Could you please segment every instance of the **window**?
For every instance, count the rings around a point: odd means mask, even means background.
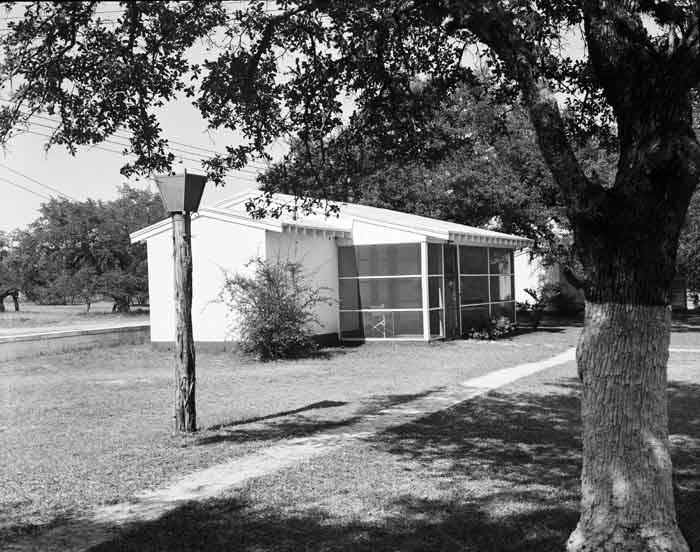
[[[484,275],[488,274],[488,250],[484,247],[459,246],[460,264],[460,274],[477,274]]]
[[[428,243],[428,275],[442,275],[443,271],[442,264],[442,245],[440,244]]]
[[[341,337],[345,339],[409,337],[423,336],[421,261],[420,244],[381,244],[377,245],[345,246],[338,247],[340,312]]]
[[[341,312],[341,337],[345,339],[372,338],[423,337],[423,323],[421,311],[369,311],[361,312]]]
[[[491,276],[490,279],[491,301],[513,301],[513,277],[509,275],[510,276]]]
[[[444,269],[445,275],[452,275],[457,274],[457,246],[450,244],[444,244]]]
[[[416,275],[421,274],[420,249],[420,244],[384,244],[380,245],[346,246],[338,247],[339,265],[339,276],[344,277],[371,276]]]
[[[489,248],[489,254],[490,274],[509,275],[513,273],[512,266],[512,251],[507,249],[495,248]]]
[[[437,337],[444,336],[443,318],[443,314],[442,310],[431,310],[429,315],[430,327],[430,333],[431,337]]]
[[[513,253],[510,249],[502,248],[492,248],[469,246],[459,246],[460,274],[460,300],[463,332],[473,328],[479,328],[489,324],[490,320],[506,317],[511,320],[515,319],[513,260]]]
[[[488,324],[490,320],[489,305],[483,305],[485,306],[467,307],[461,308],[462,324],[462,329],[464,334],[471,329],[478,329],[482,328]]]
[[[492,318],[497,319],[504,317],[511,321],[515,321],[515,304],[512,300],[511,302],[497,303],[492,304]]]
[[[460,278],[461,296],[461,305],[489,303],[489,280],[488,276],[463,276]]]
[[[444,299],[443,288],[443,276],[431,276],[428,281],[429,287],[429,308],[442,308]]]

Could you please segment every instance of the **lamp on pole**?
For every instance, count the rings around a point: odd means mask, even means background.
[[[195,352],[191,318],[192,286],[191,214],[198,210],[206,179],[203,175],[189,174],[185,171],[182,175],[160,176],[154,177],[164,205],[171,217],[173,233],[174,286],[176,328],[175,345],[175,391],[174,414],[176,430],[182,432],[196,432],[195,377]]]

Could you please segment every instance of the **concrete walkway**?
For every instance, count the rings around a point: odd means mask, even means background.
[[[143,326],[149,324],[149,318],[146,316],[133,319],[135,320],[114,321],[101,323],[93,321],[87,321],[84,323],[77,323],[61,325],[53,325],[29,327],[5,328],[0,328],[0,337],[18,337],[44,335],[53,335],[67,332],[130,328]]]
[[[351,426],[323,432],[311,437],[289,439],[250,455],[194,472],[166,487],[137,494],[131,501],[99,508],[90,519],[73,522],[11,545],[8,551],[21,552],[40,550],[81,551],[113,537],[120,526],[130,523],[154,520],[188,501],[209,499],[240,486],[249,479],[261,477],[331,451],[389,428],[405,424],[507,385],[516,380],[575,359],[575,348],[571,348],[562,353],[541,361],[517,365],[464,381],[458,385],[438,390],[412,401],[365,416]]]

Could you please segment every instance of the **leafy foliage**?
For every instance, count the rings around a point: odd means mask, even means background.
[[[514,333],[517,329],[517,324],[504,317],[490,320],[486,326],[478,328],[469,328],[464,332],[463,336],[470,339],[485,340],[497,340],[508,336]]]
[[[339,135],[327,143],[324,152],[309,150],[300,140],[280,163],[273,166],[260,178],[264,191],[307,195],[322,200],[349,201],[398,210],[474,226],[490,225],[493,229],[525,235],[535,240],[538,251],[552,250],[559,239],[552,229],[552,221],[561,226],[568,225],[558,191],[538,149],[534,132],[523,109],[516,104],[500,104],[483,86],[463,86],[440,103],[423,138],[425,146],[422,155],[416,155],[411,148],[402,155],[387,151],[353,126],[346,126]]]
[[[4,299],[9,296],[12,296],[15,302],[15,309],[19,308],[18,297],[19,292],[22,288],[22,264],[14,246],[14,236],[5,232],[0,232],[0,312],[4,311]]]
[[[313,338],[312,326],[318,322],[314,309],[315,305],[330,301],[322,295],[322,290],[317,289],[307,283],[299,264],[290,262],[257,258],[250,261],[254,268],[254,276],[227,275],[221,296],[237,321],[235,325],[240,333],[240,345],[243,352],[251,354],[264,361],[305,356],[317,349],[317,345]]]
[[[109,296],[114,302],[114,311],[128,311],[135,296],[147,295],[147,269],[145,245],[130,243],[129,233],[159,220],[165,216],[161,201],[156,194],[124,186],[119,191],[119,199],[107,202],[89,200],[81,202],[55,198],[41,206],[39,218],[26,229],[16,233],[16,255],[22,268],[22,290],[30,299],[44,303],[65,303],[81,299],[89,307],[91,299],[97,295]]]

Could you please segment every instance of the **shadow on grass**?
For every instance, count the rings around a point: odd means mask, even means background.
[[[219,430],[234,426],[243,425],[287,416],[312,410],[337,407],[346,405],[346,402],[336,401],[329,401],[325,400],[310,404],[296,409],[278,412],[270,415],[263,416],[231,421],[215,425],[206,429],[209,430]]]
[[[501,552],[560,551],[577,521],[580,465],[580,420],[577,379],[569,379],[555,386],[542,386],[537,393],[493,393],[372,437],[368,443],[380,453],[390,453],[400,468],[414,471],[437,490],[429,497],[416,492],[393,491],[392,481],[385,481],[386,499],[375,521],[360,521],[354,516],[336,517],[317,507],[305,507],[303,495],[290,513],[266,498],[246,495],[183,505],[158,520],[126,526],[119,537],[89,549],[94,552],[159,551],[360,551],[460,551]],[[669,385],[670,415],[679,522],[692,549],[700,549],[700,521],[696,518],[700,502],[700,385],[673,382]],[[392,478],[379,469],[366,477]],[[342,488],[334,499],[343,504]]]
[[[309,437],[319,433],[350,426],[362,420],[364,416],[377,413],[381,410],[409,402],[428,395],[434,391],[427,391],[422,393],[410,394],[377,396],[365,401],[349,416],[339,419],[324,419],[321,413],[311,416],[298,416],[302,413],[344,406],[349,403],[337,401],[321,401],[300,408],[251,419],[230,422],[225,424],[219,424],[207,429],[216,433],[197,438],[193,445],[202,446],[225,442],[239,443],[254,441],[268,441],[291,438]],[[286,417],[289,419],[266,423],[259,423]],[[251,427],[242,427],[246,425]]]
[[[90,552],[200,551],[219,552],[301,551],[406,552],[443,551],[515,552],[544,552],[561,550],[559,531],[566,530],[575,519],[566,509],[547,509],[548,526],[553,530],[546,534],[532,535],[528,529],[540,522],[541,513],[524,513],[512,516],[507,523],[494,519],[472,504],[448,504],[444,502],[410,498],[398,501],[395,505],[401,509],[401,515],[393,515],[375,524],[352,521],[341,525],[329,523],[328,516],[321,510],[309,510],[298,516],[282,516],[272,508],[253,510],[252,504],[234,499],[220,499],[201,504],[190,504],[177,509],[156,522],[144,524],[119,538],[90,548]]]

